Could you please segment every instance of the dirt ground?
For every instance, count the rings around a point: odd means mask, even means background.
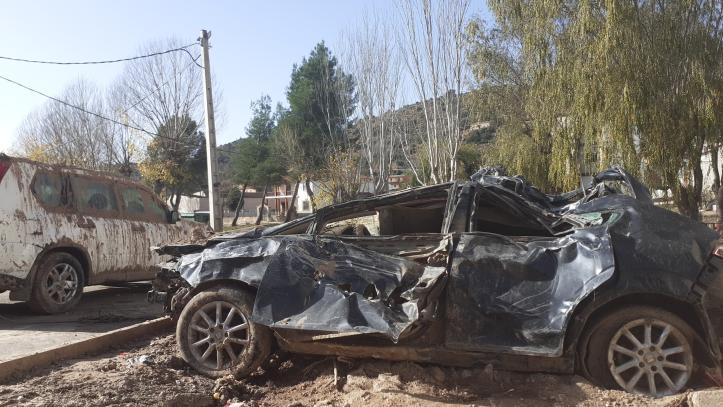
[[[605,390],[595,387],[580,377],[513,373],[493,370],[489,367],[482,369],[463,369],[369,360],[353,361],[337,361],[338,383],[334,384],[334,360],[299,356],[275,356],[266,368],[244,381],[237,381],[229,377],[213,380],[192,372],[176,354],[174,336],[168,335],[143,341],[91,358],[69,361],[36,371],[0,386],[0,406],[73,406],[140,405],[197,407],[210,406],[280,406],[287,407],[318,406],[432,406],[455,405],[496,406],[592,406],[597,407],[650,405],[661,407],[686,406],[690,393],[655,400],[618,391]]]

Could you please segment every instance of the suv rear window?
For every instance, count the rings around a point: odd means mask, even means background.
[[[73,176],[72,181],[74,195],[78,209],[84,212],[107,214],[116,214],[118,211],[117,201],[110,182],[100,180],[96,180],[77,176]]]
[[[65,206],[66,201],[63,189],[63,179],[60,174],[56,174],[44,172],[38,172],[31,187],[34,194],[41,204],[47,207],[54,208]]]

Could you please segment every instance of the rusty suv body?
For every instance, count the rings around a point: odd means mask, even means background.
[[[69,309],[79,300],[83,286],[97,284],[151,279],[157,270],[156,265],[165,258],[150,251],[151,243],[191,241],[194,233],[198,239],[206,236],[206,225],[188,222],[175,222],[166,206],[146,187],[128,179],[106,173],[43,164],[24,159],[0,155],[0,292],[10,290],[10,298],[16,300],[30,300],[33,307],[42,312],[59,312]]]
[[[177,340],[183,356],[195,369],[214,376],[232,369],[239,375],[247,374],[265,358],[273,344],[293,352],[429,362],[453,365],[491,364],[504,368],[530,371],[581,372],[599,384],[657,396],[682,391],[696,371],[719,377],[721,356],[716,328],[721,284],[721,251],[717,251],[717,234],[704,225],[654,205],[649,190],[619,167],[600,172],[588,186],[562,195],[545,195],[521,177],[512,177],[482,170],[469,181],[413,189],[323,208],[313,215],[267,229],[216,237],[201,245],[170,245],[160,250],[176,257],[159,275],[152,298],[165,299],[167,310],[178,317]]]

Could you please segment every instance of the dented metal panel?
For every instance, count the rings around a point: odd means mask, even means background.
[[[563,349],[564,331],[575,306],[590,293],[614,275],[614,261],[612,249],[606,225],[574,232],[562,238],[510,238],[498,235],[480,233],[462,235],[454,251],[447,297],[447,320],[446,343],[450,348],[457,349],[561,356]]]
[[[425,265],[402,257],[386,255],[332,239],[307,236],[279,236],[254,239],[240,239],[222,242],[197,253],[183,256],[177,269],[183,279],[193,286],[205,281],[230,279],[242,281],[257,288],[252,321],[271,327],[297,330],[363,334],[376,333],[397,341],[419,317],[420,310],[436,299],[429,296],[436,286],[445,282],[446,267]],[[440,241],[449,242],[449,237],[442,237]]]

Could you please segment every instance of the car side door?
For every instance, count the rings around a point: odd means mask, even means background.
[[[88,284],[96,284],[109,281],[124,281],[126,276],[126,267],[131,257],[128,247],[130,230],[128,224],[122,218],[120,207],[111,179],[73,173],[69,175],[75,211],[73,215],[75,226],[83,231],[81,242],[86,248],[91,257],[91,271]]]
[[[445,345],[453,349],[553,356],[561,356],[565,330],[574,307],[602,282],[612,277],[614,263],[609,235],[604,225],[575,230],[562,237],[545,236],[545,230],[530,228],[534,223],[513,218],[516,211],[507,212],[503,206],[487,205],[492,201],[475,199],[471,196],[465,229],[456,233],[446,297],[447,328],[445,332]]]

